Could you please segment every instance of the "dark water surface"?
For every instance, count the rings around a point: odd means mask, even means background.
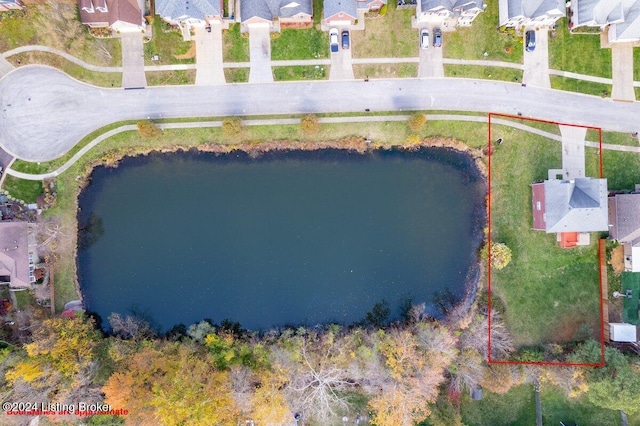
[[[181,322],[187,325],[208,317],[216,322],[229,318],[251,329],[264,329],[287,324],[350,323],[363,319],[375,304],[385,299],[397,315],[400,305],[409,297],[413,303],[427,302],[433,315],[439,312],[433,295],[448,290],[459,300],[465,296],[466,285],[475,268],[475,255],[484,227],[484,182],[466,155],[442,149],[429,149],[417,153],[383,152],[362,155],[336,151],[267,154],[256,160],[236,153],[220,157],[195,153],[161,154],[125,159],[117,169],[99,167],[93,172],[91,185],[80,194],[80,240],[85,242],[79,250],[77,262],[82,292],[88,309],[98,312],[105,320],[111,312],[147,314],[163,331]]]

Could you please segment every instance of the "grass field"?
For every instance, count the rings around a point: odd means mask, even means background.
[[[376,65],[372,64],[366,65],[354,65],[353,68],[355,78],[359,79],[370,78],[416,78],[418,71],[418,65],[413,63],[405,63],[401,64],[382,64]]]
[[[278,37],[271,40],[271,56],[272,60],[300,60],[309,59],[328,58],[329,52],[328,33],[319,30],[314,27],[309,29],[283,29]]]
[[[223,62],[248,62],[250,58],[249,55],[249,39],[241,36],[240,29],[240,24],[231,24],[229,30],[223,31]]]
[[[413,57],[418,55],[418,31],[411,28],[411,18],[416,9],[397,9],[396,2],[388,2],[388,14],[365,19],[365,31],[352,31],[353,56],[357,58],[386,57]]]
[[[611,78],[611,53],[610,49],[600,49],[600,36],[597,34],[570,34],[567,25],[567,20],[564,18],[556,22],[558,27],[554,32],[550,34],[549,43],[549,68],[596,76]]]
[[[144,53],[145,65],[162,65],[171,64],[194,63],[195,57],[179,59],[178,56],[192,56],[187,54],[192,46],[192,42],[185,42],[179,30],[168,24],[158,17],[153,20],[153,34],[150,40],[144,44]],[[159,58],[156,62],[151,60],[154,55],[158,55]]]
[[[561,143],[511,129],[494,126],[492,138],[501,137],[506,141],[497,148],[492,158],[492,227],[493,241],[506,243],[512,250],[512,263],[502,271],[492,270],[492,295],[500,298],[506,307],[505,318],[517,346],[536,346],[544,343],[571,341],[582,325],[587,324],[594,332],[599,329],[599,286],[596,235],[592,236],[592,245],[568,250],[558,248],[555,235],[532,230],[531,182],[546,179],[548,168],[561,168]],[[587,175],[597,176],[597,155],[587,155]]]
[[[327,79],[329,74],[329,70],[328,66],[320,65],[315,66],[302,66],[280,67],[272,67],[275,81],[285,81],[308,80],[320,80]]]
[[[523,71],[514,69],[498,67],[475,66],[461,65],[445,65],[445,77],[457,77],[472,78],[492,80],[498,80],[512,82],[522,82]]]

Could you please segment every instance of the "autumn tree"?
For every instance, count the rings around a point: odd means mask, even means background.
[[[320,129],[320,124],[318,118],[315,114],[307,114],[301,118],[300,123],[303,134],[308,135],[314,135],[318,133]]]
[[[491,248],[490,259],[492,267],[498,270],[505,268],[510,262],[512,257],[511,249],[507,245],[503,243],[490,243]]]
[[[153,337],[155,333],[148,321],[139,317],[129,315],[123,316],[118,313],[111,313],[108,319],[114,335],[123,339],[144,340],[142,339]]]
[[[160,128],[156,124],[150,120],[142,120],[137,122],[137,126],[139,134],[146,139],[154,139],[160,136],[162,132]]]
[[[421,113],[415,113],[408,119],[407,124],[409,128],[411,131],[416,133],[422,130],[424,127],[426,123],[427,119],[425,114]]]
[[[228,117],[223,120],[222,125],[222,131],[225,136],[230,137],[237,137],[242,134],[243,129],[243,125],[241,119],[237,117]]]

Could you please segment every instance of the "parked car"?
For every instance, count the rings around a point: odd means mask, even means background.
[[[425,49],[429,48],[429,33],[427,29],[422,29],[420,33],[420,41],[419,39],[420,48]]]
[[[525,34],[525,47],[527,52],[531,52],[535,50],[536,42],[535,31],[533,30],[527,30]]]
[[[331,53],[335,53],[339,51],[338,36],[339,34],[337,29],[335,28],[331,28],[330,31],[330,49]]]
[[[349,32],[348,30],[344,30],[343,32],[342,30],[342,48],[344,49],[348,49],[350,44],[349,37]]]
[[[435,28],[433,32],[433,46],[436,47],[441,47],[442,45],[442,33],[440,29],[439,28]]]

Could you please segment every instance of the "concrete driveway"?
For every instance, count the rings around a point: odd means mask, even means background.
[[[433,47],[433,28],[427,27],[429,34],[429,48],[425,49],[420,48],[418,39],[422,28],[419,29],[417,38],[416,39],[416,45],[419,51],[419,58],[418,77],[423,78],[440,78],[444,77],[443,54],[443,47]],[[443,43],[446,38],[446,34],[443,34]]]
[[[144,70],[144,46],[143,39],[144,35],[140,32],[121,33],[122,57],[123,72],[122,77],[122,87],[127,88],[147,87],[146,76]]]
[[[211,25],[211,31],[209,32],[204,28],[195,27],[195,35],[194,40],[196,44],[196,74],[195,85],[203,85],[222,84],[226,83],[223,67],[222,42],[222,25],[218,23]]]
[[[636,101],[634,86],[633,75],[633,43],[613,43],[610,45],[612,57],[612,99],[624,101]]]
[[[564,179],[574,179],[578,177],[585,177],[585,140],[587,128],[583,127],[579,127],[558,125],[562,136],[562,166]]]
[[[353,40],[350,34],[350,47],[347,49],[343,49],[341,45],[342,39],[342,32],[345,28],[337,28],[339,33],[339,51],[335,53],[330,53],[331,65],[330,67],[329,80],[351,80],[355,78],[352,63],[352,58]]]
[[[249,83],[262,83],[273,82],[273,75],[271,65],[270,30],[268,24],[261,25],[255,24],[249,28],[250,63]]]
[[[528,85],[546,88],[550,88],[548,49],[548,29],[535,30],[536,40],[536,45],[533,52],[527,52],[523,42],[524,56],[524,62],[523,83]]]

